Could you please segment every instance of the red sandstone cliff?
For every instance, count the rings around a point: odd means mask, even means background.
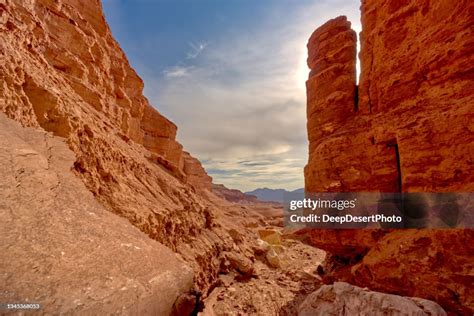
[[[183,170],[186,174],[188,183],[192,184],[197,190],[206,190],[211,191],[212,187],[212,177],[210,177],[197,159],[192,156],[188,152],[184,152],[183,159],[184,157],[183,166]]]
[[[210,190],[210,179],[198,161],[182,150],[182,146],[176,140],[177,127],[151,106],[142,94],[143,82],[129,65],[125,56],[112,36],[103,16],[99,1],[56,1],[6,1],[1,8],[2,24],[1,62],[2,90],[2,101],[0,109],[10,117],[20,122],[25,126],[40,127],[58,136],[66,138],[70,147],[76,153],[75,169],[92,192],[107,205],[123,215],[134,216],[130,220],[158,239],[168,244],[177,243],[149,224],[167,219],[165,213],[193,204],[204,220],[205,212],[199,202],[190,195],[188,183],[197,183]],[[152,201],[158,198],[154,190],[159,190],[167,202],[157,204]],[[141,216],[135,214],[137,201],[142,201]],[[167,192],[173,184],[180,189],[173,192]],[[163,213],[164,218],[158,219],[155,213]]]
[[[345,17],[339,17],[326,23],[314,32],[308,43],[308,65],[311,71],[307,86],[309,160],[305,170],[306,192],[338,191],[425,192],[474,191],[474,169],[471,161],[474,156],[474,88],[474,38],[472,28],[474,5],[469,1],[386,1],[362,0],[361,65],[360,85],[357,89],[355,71],[356,37]],[[346,268],[335,272],[335,276],[373,289],[406,295],[415,295],[435,300],[448,309],[462,313],[472,313],[474,306],[472,282],[474,255],[474,234],[472,230],[430,231],[399,231],[395,232],[363,230],[329,231],[320,230],[304,232],[313,244],[329,251],[346,262]]]

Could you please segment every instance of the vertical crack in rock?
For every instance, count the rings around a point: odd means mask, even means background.
[[[369,79],[367,79],[367,83],[366,90],[367,94],[366,94],[368,102],[368,109],[369,114],[372,114],[372,110],[373,108],[372,104],[371,91],[371,80]],[[373,57],[370,57],[370,66],[368,67],[368,71],[367,71],[369,75],[367,76],[369,77],[373,67]]]
[[[399,147],[397,142],[395,141],[393,144],[389,144],[388,146],[393,148],[395,153],[396,164],[397,168],[397,192],[403,192],[402,181],[401,163],[400,158]]]
[[[354,101],[354,112],[357,113],[359,109],[359,87],[357,84],[355,88]]]

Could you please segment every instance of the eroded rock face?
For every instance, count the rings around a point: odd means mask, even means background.
[[[329,21],[314,32],[308,41],[308,65],[311,70],[307,84],[307,126],[310,145],[310,161],[319,157],[316,153],[324,138],[328,136],[345,124],[349,117],[353,116],[355,110],[353,105],[356,91],[356,33],[350,28],[350,24],[344,16]],[[308,176],[315,174],[311,172],[306,172],[306,183],[314,183],[313,178]],[[330,187],[334,183],[328,183]]]
[[[212,178],[206,172],[199,161],[188,153],[189,152],[184,152],[184,172],[187,176],[188,182],[194,186],[198,190],[206,190],[210,191],[212,188]]]
[[[5,35],[2,47],[3,65],[2,73],[5,78],[3,111],[10,117],[17,119],[26,125],[41,126],[50,132],[52,123],[59,123],[75,130],[80,123],[71,118],[69,100],[63,100],[60,90],[53,91],[50,87],[64,84],[75,98],[74,102],[85,105],[83,110],[100,113],[107,117],[108,127],[153,151],[160,152],[178,165],[179,144],[175,144],[176,126],[153,109],[142,94],[143,82],[129,65],[126,57],[113,38],[101,12],[101,5],[97,0],[79,1],[5,1],[2,10],[2,35]],[[38,70],[55,69],[45,76]],[[65,137],[67,132],[53,131]],[[167,140],[169,146],[159,146]],[[62,82],[53,81],[60,77]],[[20,59],[27,56],[36,58]],[[51,122],[54,117],[59,122]],[[79,110],[75,115],[80,116]]]
[[[468,1],[455,2],[444,0],[415,2],[362,0],[361,66],[360,85],[356,91],[355,70],[355,36],[344,16],[328,22],[315,31],[308,42],[310,75],[307,81],[309,160],[305,170],[305,187],[307,192],[349,192],[353,191],[404,192],[469,192],[474,190],[474,173],[472,162],[474,148],[473,117],[474,91],[471,84],[474,77],[472,22],[473,3]],[[461,239],[470,244],[474,242],[473,231],[404,231],[398,232],[358,230],[332,231],[306,230],[303,234],[315,245],[330,252],[348,268],[332,272],[334,276],[383,291],[434,299],[448,309],[468,314],[474,309],[471,290],[467,284],[472,278],[468,271],[472,271],[473,253],[456,246]],[[393,280],[389,282],[380,272],[384,265],[391,271]],[[441,258],[459,258],[458,268]],[[412,266],[402,273],[388,267]],[[403,244],[409,252],[394,250]],[[423,234],[422,242],[418,242],[417,234]],[[406,285],[407,278],[417,279]],[[362,260],[360,265],[352,266],[355,262]],[[441,291],[441,286],[450,290]]]
[[[474,187],[474,178],[469,158],[473,151],[473,129],[468,123],[473,116],[472,109],[473,91],[471,82],[474,70],[470,62],[472,54],[472,36],[468,36],[471,2],[448,3],[442,0],[427,4],[407,3],[399,6],[372,1],[364,1],[362,7],[363,30],[361,34],[361,80],[359,92],[355,95],[355,36],[344,16],[330,21],[315,31],[308,44],[309,55],[308,62],[311,72],[307,85],[308,109],[308,135],[310,143],[310,158],[305,172],[306,190],[310,192],[327,191],[360,191],[365,190],[395,192],[400,191],[472,191]],[[446,11],[446,6],[451,6],[448,11],[453,13],[442,15],[443,19],[439,19],[439,11]],[[390,38],[404,33],[400,38]]]
[[[185,208],[194,209],[204,224],[204,209],[188,190],[184,168],[184,156],[182,147],[176,140],[177,127],[151,106],[142,94],[143,82],[129,65],[125,55],[113,38],[102,14],[100,2],[95,0],[83,1],[33,1],[4,1],[2,8],[2,41],[1,48],[2,101],[0,108],[5,114],[27,126],[40,127],[58,136],[67,138],[71,148],[76,154],[75,168],[93,193],[116,212],[126,217],[154,238],[170,245],[179,241],[179,235],[163,234],[162,230],[171,220],[166,213]],[[183,232],[201,224],[191,223],[183,216]],[[157,199],[164,200],[159,203],[149,202]],[[172,187],[180,188],[171,192]]]
[[[342,282],[336,282],[332,285],[324,285],[319,289],[308,296],[299,308],[298,315],[304,316],[335,315],[418,315],[432,315],[440,316],[447,315],[445,311],[436,303],[428,300],[412,297],[404,297],[377,292],[374,292],[364,289]]]
[[[216,258],[221,250],[231,247],[224,238],[216,237],[213,212],[217,211],[191,184],[210,186],[210,179],[197,161],[184,153],[182,147],[176,140],[177,127],[150,105],[142,93],[143,83],[129,64],[126,57],[113,37],[106,23],[99,0],[25,0],[0,0],[0,7],[0,111],[25,126],[40,128],[57,136],[63,137],[75,155],[73,169],[99,202],[107,209],[123,217],[150,237],[181,253],[196,272],[195,281],[198,289],[205,293],[217,279],[220,263]]]
[[[473,272],[474,234],[472,230],[452,229],[454,230],[404,230],[394,231],[388,234],[377,243],[375,247],[371,248],[361,261],[353,266],[347,280],[361,286],[368,286],[374,290],[400,294],[400,295],[421,297],[436,301],[448,311],[455,311],[461,314],[471,314],[474,306]]]
[[[42,304],[41,314],[86,314],[91,315],[118,314],[169,315],[177,298],[193,289],[193,269],[168,248],[153,240],[133,226],[126,220],[106,210],[70,169],[76,156],[61,139],[34,128],[23,128],[0,112],[0,176],[2,180],[0,194],[0,229],[2,233],[0,269],[0,286],[2,301],[24,303],[29,302]]]

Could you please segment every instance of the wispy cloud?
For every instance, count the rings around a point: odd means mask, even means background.
[[[187,53],[187,59],[194,59],[198,57],[204,50],[208,45],[208,43],[204,42],[195,43],[191,42],[189,44],[190,48],[191,46],[191,51]]]
[[[163,72],[164,76],[168,78],[180,78],[189,76],[193,68],[192,66],[187,67],[183,66],[175,66],[169,69],[165,69]]]
[[[186,66],[183,64],[188,64],[190,63],[183,60],[179,62],[179,64],[172,67],[168,68],[163,71],[163,75],[168,79],[172,78],[177,79],[190,76],[195,67],[191,65]],[[202,42],[196,43],[190,42],[189,45],[192,50],[187,53],[186,58],[188,60],[193,60],[197,58],[204,50],[208,45],[208,43]]]

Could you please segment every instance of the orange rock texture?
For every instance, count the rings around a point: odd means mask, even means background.
[[[474,188],[474,169],[471,161],[474,156],[474,85],[474,37],[472,31],[474,4],[469,1],[386,1],[364,0],[361,5],[362,23],[360,60],[361,64],[360,84],[356,86],[356,37],[345,17],[339,17],[328,22],[314,32],[308,43],[308,65],[311,70],[307,85],[307,105],[309,148],[309,160],[305,170],[305,186],[307,192],[456,192],[472,192]],[[340,269],[339,277],[376,290],[433,299],[451,311],[470,314],[474,308],[472,281],[474,251],[467,246],[474,242],[473,230],[429,231],[389,231],[350,230],[346,231],[310,230],[302,233],[315,245],[331,252],[346,269]]]
[[[146,315],[169,315],[177,298],[193,294],[193,269],[168,248],[149,238],[126,220],[107,211],[94,197],[81,180],[70,171],[75,156],[62,139],[35,128],[25,128],[0,112],[0,173],[1,183],[0,230],[2,234],[0,268],[0,290],[2,294],[2,302],[39,302],[44,306],[38,313],[52,315],[76,314],[91,315],[133,314]]]
[[[189,197],[184,170],[184,156],[181,145],[175,140],[177,127],[154,109],[142,94],[143,82],[129,65],[124,54],[112,37],[104,18],[99,1],[8,1],[2,8],[2,38],[1,51],[2,97],[1,111],[26,126],[41,127],[55,135],[67,138],[71,148],[76,154],[75,169],[92,192],[112,208],[124,215],[152,236],[163,235],[158,239],[167,244],[177,243],[172,236],[161,234],[160,229],[152,228],[166,225],[168,214],[171,210],[195,204],[204,221],[204,211],[197,201]],[[153,202],[157,195],[180,197],[158,205]],[[166,181],[173,181],[180,190],[168,192],[170,185],[166,185]],[[159,193],[151,193],[151,188],[158,189]],[[136,202],[141,199],[146,205]],[[154,214],[161,213],[163,218]],[[136,209],[138,203],[140,210]]]
[[[206,190],[211,191],[212,187],[212,178],[206,172],[199,161],[188,153],[189,152],[184,152],[183,158],[184,158],[183,164],[185,173],[187,177],[188,182],[194,186],[198,190]]]

